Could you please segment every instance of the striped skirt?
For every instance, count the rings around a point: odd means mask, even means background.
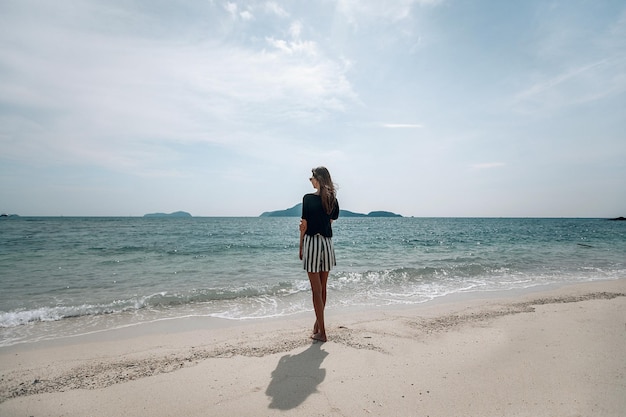
[[[318,234],[311,236],[305,234],[303,244],[303,266],[306,271],[315,273],[317,272],[330,271],[336,264],[335,254],[332,239]]]

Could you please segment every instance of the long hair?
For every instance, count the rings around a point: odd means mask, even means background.
[[[330,215],[335,207],[336,201],[336,192],[335,185],[332,180],[331,176],[327,168],[321,166],[313,169],[312,170],[313,177],[319,182],[320,186],[319,190],[322,203],[324,209],[326,213]]]

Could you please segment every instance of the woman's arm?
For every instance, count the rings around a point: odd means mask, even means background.
[[[299,253],[299,257],[301,261],[303,258],[303,252],[302,254],[303,247],[303,243],[304,235],[307,229],[307,222],[305,219],[301,219],[300,226],[299,224],[300,234]]]

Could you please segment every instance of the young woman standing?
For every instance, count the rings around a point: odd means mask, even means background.
[[[325,167],[313,168],[310,180],[317,192],[306,194],[303,198],[300,228],[300,243],[299,256],[307,273],[311,284],[313,304],[316,317],[312,338],[323,342],[327,341],[324,318],[324,310],[326,302],[327,282],[330,270],[336,265],[335,253],[332,241],[332,221],[337,219],[339,215],[339,206],[336,196],[336,191],[329,172]]]

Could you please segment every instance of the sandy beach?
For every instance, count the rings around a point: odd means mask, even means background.
[[[27,416],[379,416],[626,416],[626,279],[512,293],[466,295],[404,308],[382,308],[356,312],[327,311],[329,342],[313,343],[308,337],[314,313],[278,319],[235,322],[204,318],[175,319],[59,340],[0,348],[0,416]]]

